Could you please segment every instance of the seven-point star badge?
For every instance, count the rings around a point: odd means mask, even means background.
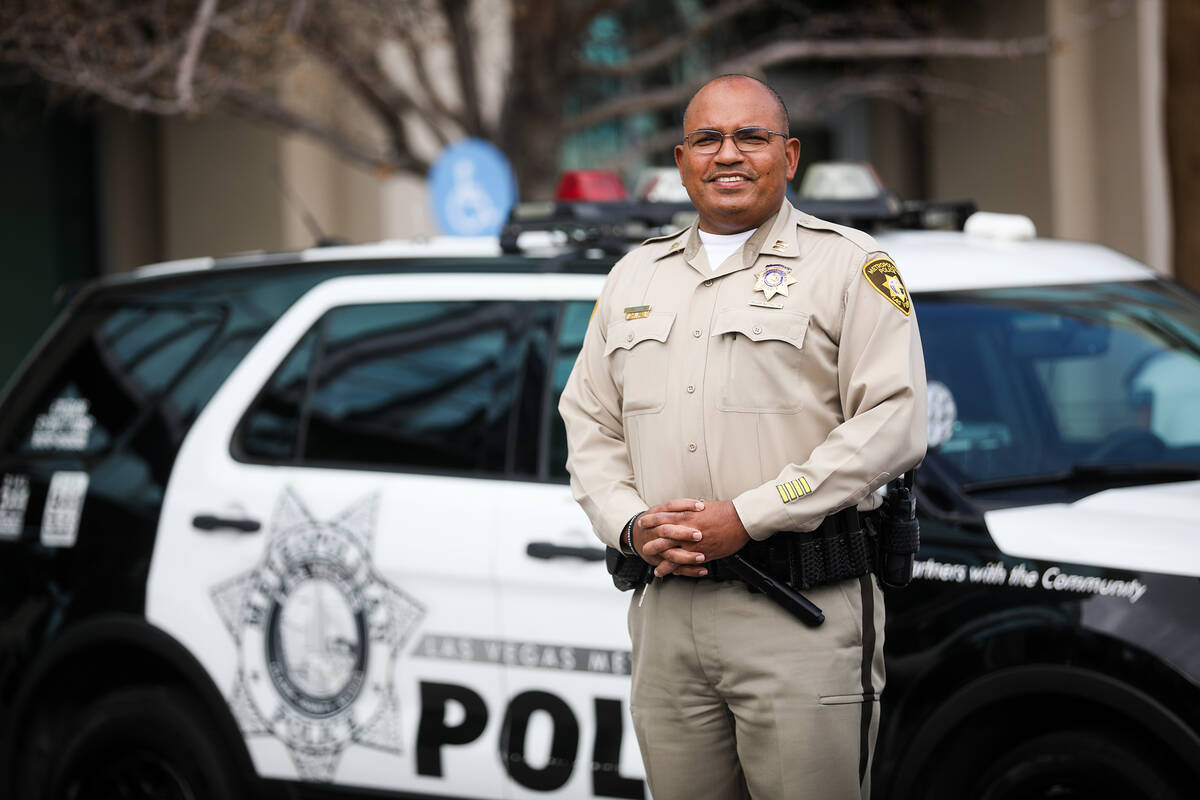
[[[379,495],[366,496],[330,520],[316,518],[293,491],[285,488],[274,512],[265,553],[257,566],[212,588],[212,598],[237,647],[238,663],[230,703],[243,734],[273,736],[286,747],[302,780],[333,781],[342,753],[354,744],[394,754],[401,753],[402,723],[395,671],[401,647],[424,615],[424,606],[379,575],[371,561]]]
[[[788,286],[797,283],[797,279],[790,276],[791,268],[778,264],[772,264],[766,266],[761,272],[755,273],[756,281],[753,291],[762,291],[766,300],[769,300],[777,293],[783,296],[788,296]]]

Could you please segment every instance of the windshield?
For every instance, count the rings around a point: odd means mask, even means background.
[[[931,457],[952,468],[964,484],[1071,471],[1083,465],[1129,465],[1200,464],[1200,301],[1171,284],[1145,282],[951,292],[918,296],[917,302],[928,380],[946,385],[957,411],[951,437]]]

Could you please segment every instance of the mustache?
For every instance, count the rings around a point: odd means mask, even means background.
[[[750,180],[754,180],[757,176],[753,173],[745,171],[714,170],[705,175],[703,180],[707,182],[715,181],[719,177],[741,177]]]

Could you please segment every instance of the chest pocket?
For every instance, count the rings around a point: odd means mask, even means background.
[[[804,408],[803,344],[809,323],[809,314],[782,310],[718,309],[711,335],[722,339],[720,346],[714,349],[717,354],[716,364],[721,371],[717,406],[719,410],[776,413],[794,413]]]
[[[667,340],[676,315],[672,313],[652,313],[648,318],[612,322],[607,328],[605,356],[611,359],[611,373],[622,391],[622,414],[657,412],[665,405],[666,394]]]

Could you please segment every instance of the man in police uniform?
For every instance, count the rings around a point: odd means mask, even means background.
[[[798,578],[815,563],[798,564],[800,549],[785,548],[784,571],[825,614],[825,624],[807,628],[764,595],[722,574],[720,558],[821,536],[826,551],[851,540],[834,522],[879,506],[875,490],[921,460],[925,449],[924,368],[915,316],[897,269],[868,235],[797,212],[785,199],[786,182],[796,174],[800,143],[789,136],[786,110],[774,90],[746,76],[723,76],[700,88],[684,114],[684,142],[674,150],[682,181],[699,213],[697,223],[681,234],[650,240],[619,261],[606,282],[559,407],[567,427],[572,488],[602,542],[654,565],[656,579],[635,592],[628,617],[633,646],[632,714],[652,793],[657,800],[712,798],[866,798],[883,680],[883,602],[873,576],[834,569],[809,582]]]

